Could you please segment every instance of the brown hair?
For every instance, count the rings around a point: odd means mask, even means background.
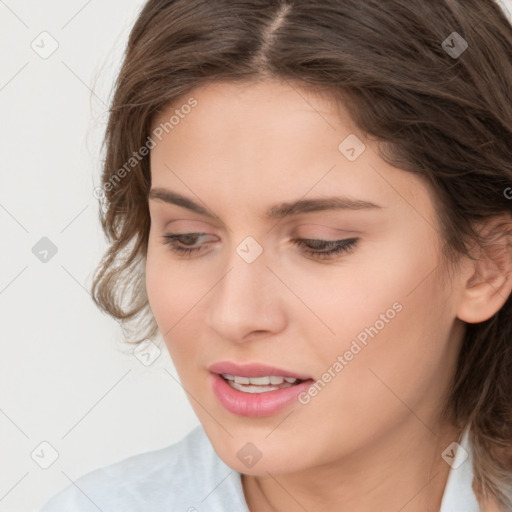
[[[512,160],[512,25],[494,0],[326,0],[149,0],[143,7],[132,30],[116,85],[104,142],[106,150],[102,179],[102,194],[106,201],[100,212],[101,223],[110,245],[96,271],[92,287],[94,302],[126,328],[125,337],[137,343],[158,333],[147,301],[144,267],[150,224],[147,196],[151,181],[149,157],[141,148],[148,144],[152,122],[159,113],[200,85],[215,81],[251,81],[267,77],[298,82],[326,92],[343,103],[361,131],[382,141],[382,158],[394,166],[421,175],[433,189],[443,227],[443,239],[453,254],[467,254],[467,240],[483,242],[474,228],[477,221],[512,212]],[[447,404],[456,426],[470,425],[470,439],[474,454],[474,485],[479,497],[496,496],[500,505],[512,510],[512,296],[489,321],[467,325],[453,384]],[[463,50],[461,54],[450,54],[449,48]],[[136,327],[128,333],[130,322]]]

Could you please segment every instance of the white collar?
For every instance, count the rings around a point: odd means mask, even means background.
[[[469,441],[469,424],[464,430],[460,438],[459,443],[454,444],[452,448],[455,453],[446,485],[441,505],[440,512],[480,512],[479,504],[472,488],[473,476],[473,453]],[[442,453],[446,456],[445,460],[450,460],[450,446]]]

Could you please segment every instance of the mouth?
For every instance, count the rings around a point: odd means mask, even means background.
[[[293,403],[301,392],[306,391],[313,382],[313,378],[308,376],[272,366],[260,364],[237,364],[229,362],[220,362],[212,365],[208,368],[211,372],[210,381],[214,393],[221,404],[230,412],[237,415],[253,417],[274,415]]]
[[[236,363],[229,361],[222,361],[209,365],[208,370],[213,373],[250,378],[267,377],[274,377],[293,378],[299,380],[307,380],[312,378],[311,376],[280,368],[276,366],[259,363]]]
[[[274,376],[250,377],[227,374],[220,374],[221,376],[232,388],[245,393],[261,393],[288,388],[303,382],[303,380],[294,377]]]

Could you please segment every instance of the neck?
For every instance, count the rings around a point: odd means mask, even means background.
[[[292,473],[264,476],[242,475],[242,483],[247,503],[251,512],[275,511],[300,512],[311,510],[318,512],[337,510],[355,512],[397,512],[438,512],[440,507],[450,469],[449,465],[439,456],[452,441],[457,441],[461,431],[447,425],[432,432],[414,416],[407,424],[375,439],[363,449],[332,462]]]

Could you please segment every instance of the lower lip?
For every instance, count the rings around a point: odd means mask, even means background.
[[[311,379],[292,386],[276,390],[260,393],[249,393],[237,390],[233,388],[227,383],[225,379],[218,374],[212,373],[210,376],[213,391],[223,406],[230,412],[241,416],[254,417],[270,416],[279,412],[296,400],[298,395],[302,392],[306,391],[311,385],[313,381]]]

